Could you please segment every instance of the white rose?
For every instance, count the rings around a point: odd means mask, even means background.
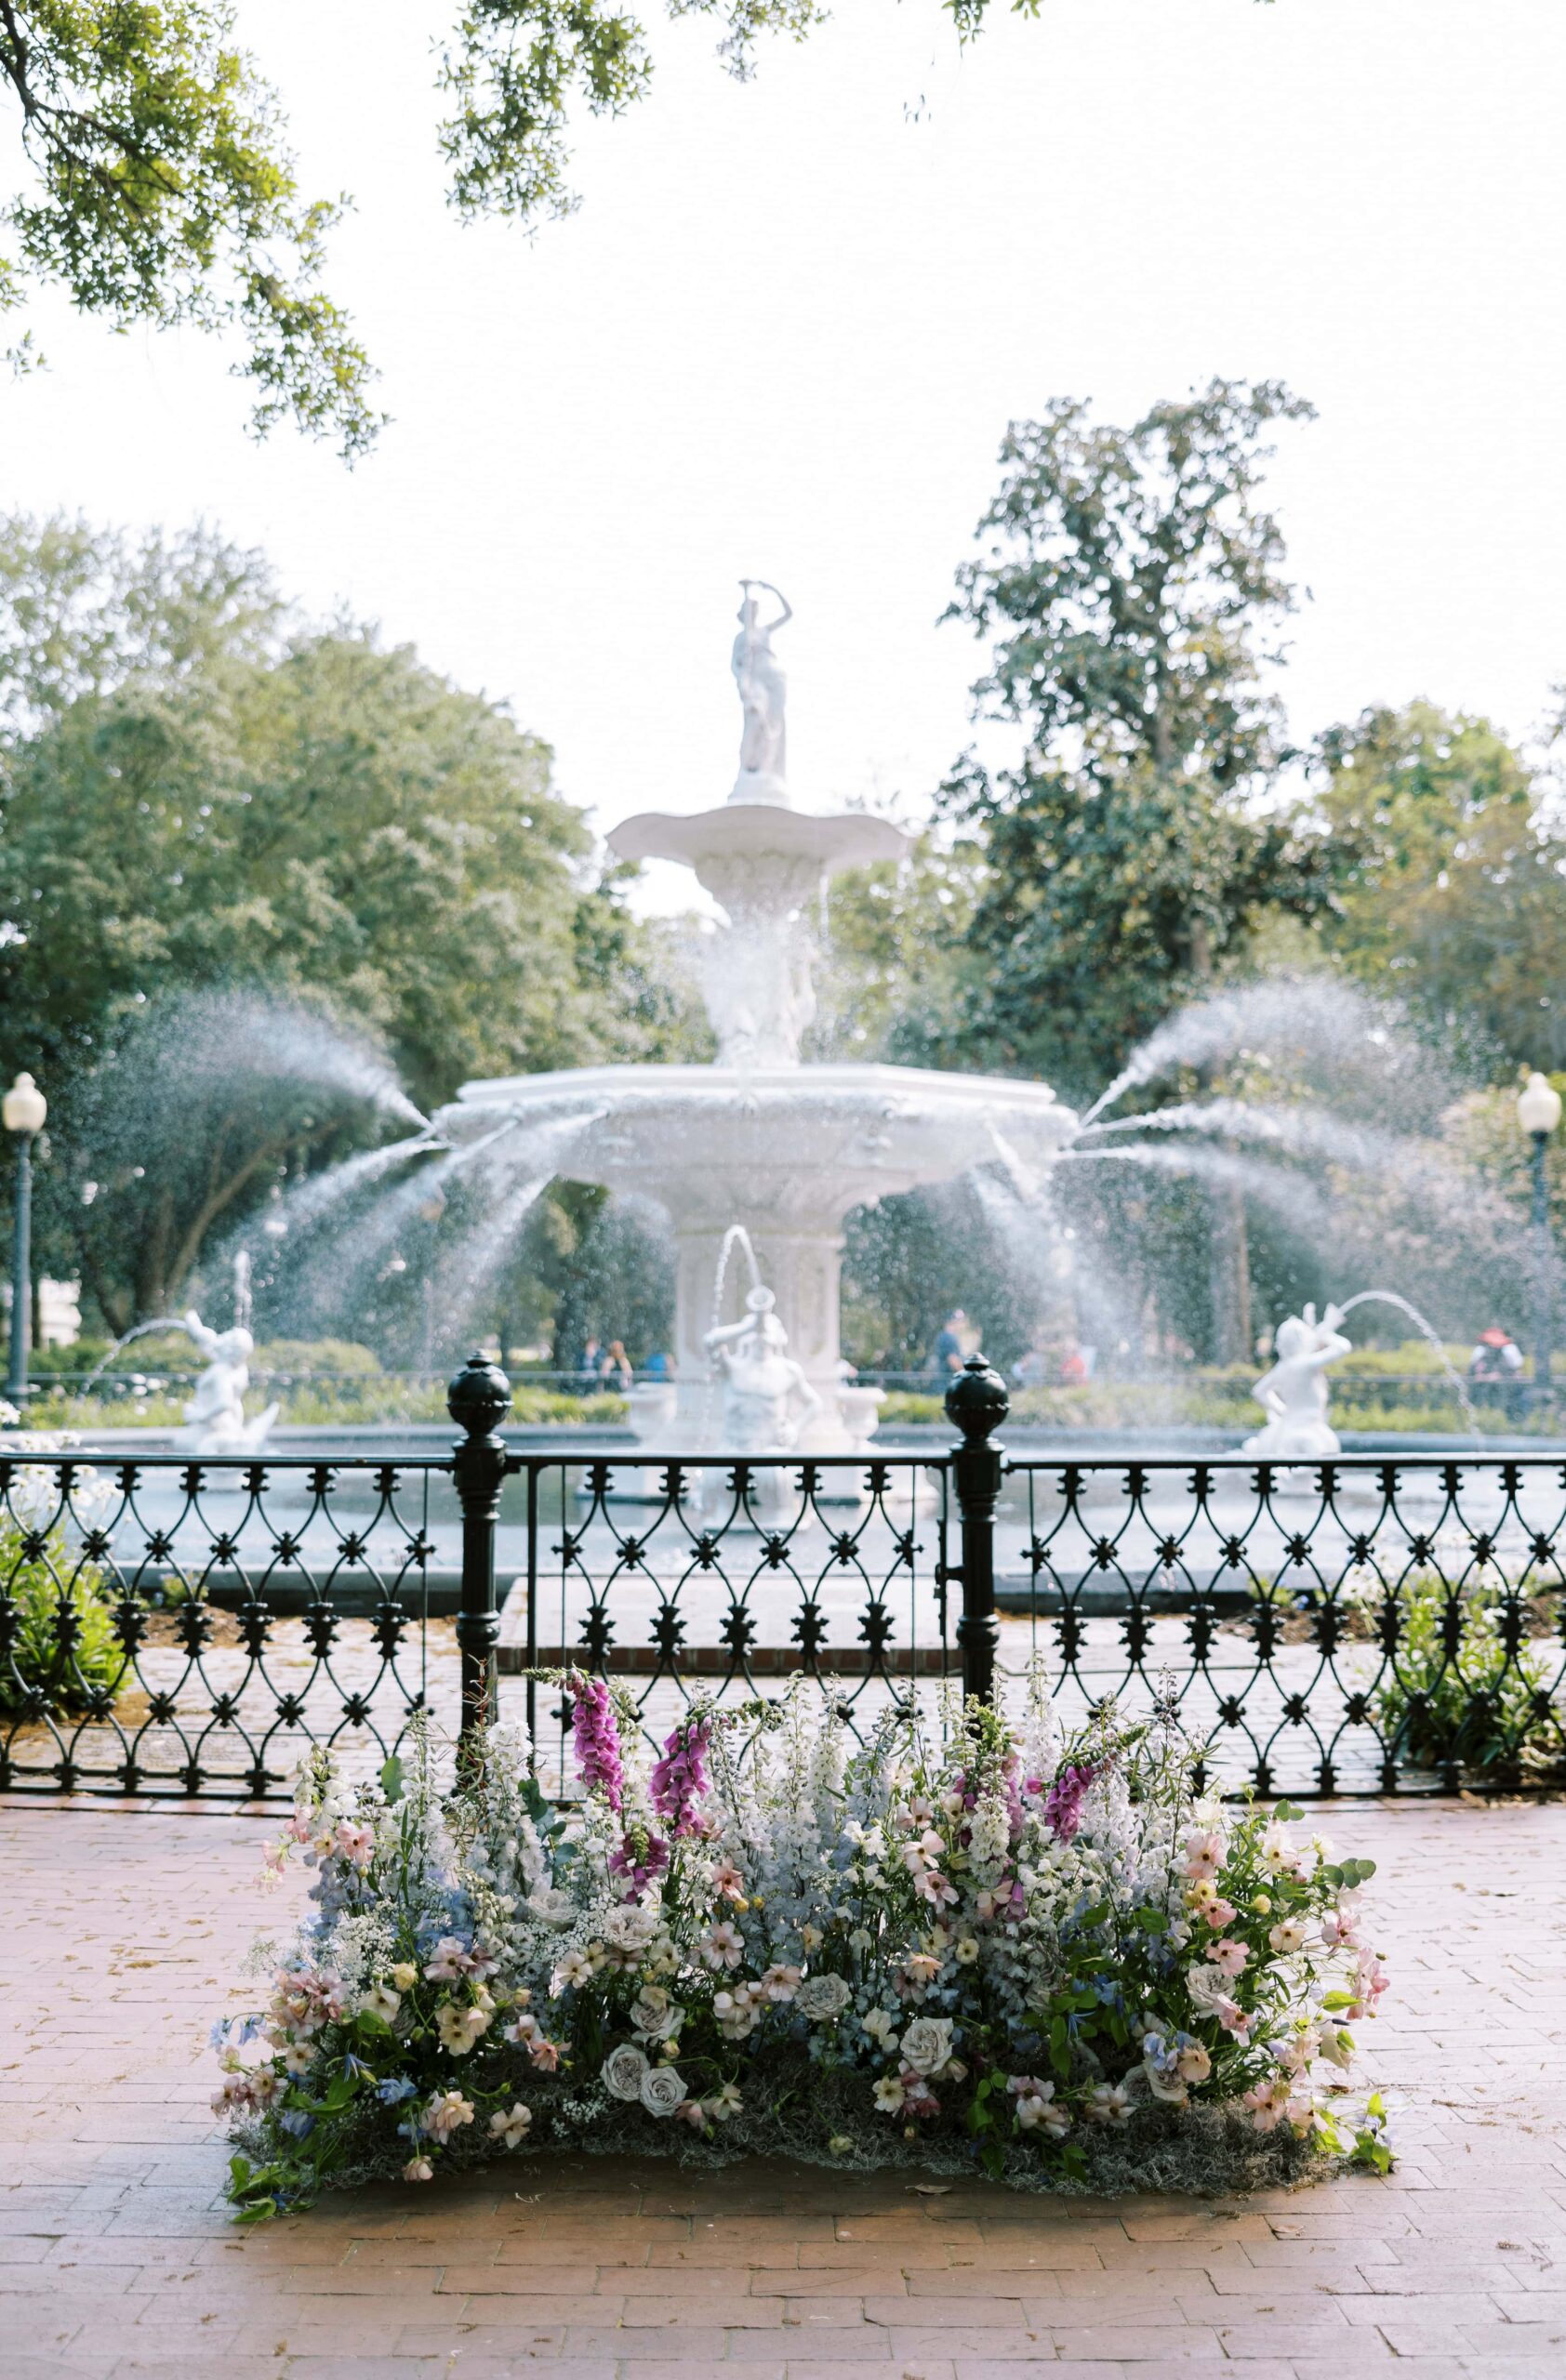
[[[899,2051],[904,2062],[921,2075],[928,2076],[946,2064],[951,2054],[952,2019],[923,2016],[913,2020],[903,2034]]]
[[[573,1924],[577,1913],[576,1904],[569,1893],[555,1887],[541,1887],[529,1897],[526,1906],[536,1918],[553,1927],[564,1928]]]
[[[1143,2070],[1152,2096],[1160,2101],[1181,2108],[1187,2105],[1188,2095],[1186,2083],[1175,2074],[1166,2074],[1160,2069],[1150,2057],[1144,2061]]]
[[[1228,2001],[1228,1979],[1215,1964],[1204,1964],[1192,1967],[1187,1978],[1188,1993],[1193,2008],[1202,2015],[1210,2016],[1215,2013],[1220,2004]]]
[[[833,1973],[808,1977],[801,1986],[795,2003],[799,2012],[814,2022],[822,2023],[835,2020],[849,2003],[851,1997],[850,1988],[843,1977]]]
[[[648,2063],[643,2051],[633,2043],[622,2043],[615,2048],[605,2059],[601,2069],[601,2079],[611,2096],[625,2102],[633,2102],[642,2097],[644,2082],[649,2072]]]
[[[687,2097],[686,2087],[677,2071],[671,2067],[650,2069],[644,2065],[638,2094],[642,2105],[649,2114],[659,2118],[671,2117]]]
[[[656,1913],[635,1904],[624,1904],[611,1911],[604,1923],[604,1938],[616,1948],[624,1950],[634,1950],[646,1948],[658,1929],[658,1919]]]
[[[684,2011],[660,1986],[645,1986],[632,2005],[630,2015],[632,2029],[644,2039],[664,2040],[678,2031]]]

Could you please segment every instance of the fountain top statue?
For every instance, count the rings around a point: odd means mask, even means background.
[[[798,1065],[801,1038],[814,1013],[806,915],[821,881],[846,867],[901,856],[909,840],[894,823],[859,811],[813,816],[792,809],[786,783],[785,679],[770,640],[793,615],[788,602],[770,582],[746,579],[731,661],[743,714],[739,773],[724,805],[691,815],[639,813],[611,832],[609,846],[622,859],[665,858],[685,863],[722,905],[736,932],[712,952],[706,990],[709,1009],[720,1037],[720,1064],[755,1068]],[[757,588],[776,597],[781,609],[763,624]]]
[[[742,580],[742,601],[731,661],[744,716],[739,773],[728,802],[764,802],[787,805],[785,715],[786,678],[773,653],[771,636],[793,616],[786,598],[769,581]],[[755,587],[776,596],[782,608],[775,619],[763,626],[759,623],[760,604],[750,591]]]

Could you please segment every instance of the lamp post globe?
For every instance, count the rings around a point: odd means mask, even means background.
[[[1524,1132],[1537,1139],[1548,1137],[1559,1126],[1562,1112],[1561,1097],[1544,1074],[1536,1071],[1531,1073],[1518,1098],[1519,1121]]]
[[[0,1113],[6,1130],[32,1137],[42,1130],[46,1119],[47,1104],[31,1074],[20,1072],[0,1104]]]
[[[12,1284],[7,1396],[20,1407],[27,1395],[31,1302],[31,1159],[33,1141],[46,1121],[47,1102],[29,1073],[20,1072],[0,1104],[0,1123],[17,1138]]]
[[[1546,1158],[1548,1139],[1559,1125],[1562,1113],[1561,1097],[1543,1073],[1533,1071],[1518,1098],[1519,1125],[1532,1141],[1531,1167],[1535,1317],[1533,1358],[1534,1390],[1541,1397],[1549,1395],[1552,1378],[1554,1306],[1552,1284],[1554,1254],[1549,1219]]]

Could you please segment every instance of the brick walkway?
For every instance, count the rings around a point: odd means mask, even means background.
[[[1233,2364],[1246,2380],[1561,2380],[1566,2373],[1566,1807],[1345,1807],[1327,1821],[1344,1849],[1373,1855],[1396,1997],[1373,2033],[1375,2069],[1400,2108],[1399,2174],[1239,2202],[1050,2203],[975,2184],[923,2197],[898,2176],[858,2178],[760,2164],[692,2179],[669,2164],[521,2160],[484,2179],[328,2200],[312,2215],[247,2234],[230,2228],[218,2198],[225,2154],[208,2115],[210,2017],[248,1999],[238,1967],[252,1931],[286,1914],[253,1889],[262,1825],[218,1814],[22,1806],[0,1804],[0,2374],[10,2380],[490,2380],[543,2362],[555,2380],[693,2380],[722,2366],[750,2380],[1000,2380],[1035,2363],[1066,2380],[1148,2379]]]

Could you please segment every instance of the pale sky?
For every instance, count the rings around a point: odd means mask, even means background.
[[[936,625],[992,485],[1005,422],[1071,392],[1120,420],[1214,375],[1282,377],[1320,408],[1315,425],[1285,430],[1271,485],[1306,604],[1282,686],[1295,732],[1421,693],[1528,734],[1566,670],[1566,9],[1549,0],[1046,0],[1037,24],[1006,14],[964,55],[933,0],[851,0],[803,46],[763,45],[757,80],[737,87],[716,66],[711,21],[654,22],[655,92],[620,123],[577,127],[578,215],[529,239],[502,225],[465,231],[443,208],[428,47],[456,0],[240,0],[241,32],[285,89],[309,191],[352,190],[358,211],[334,238],[329,281],[379,362],[391,425],[376,456],[352,472],[285,429],[257,448],[221,350],[192,336],[113,337],[54,307],[35,317],[53,371],[1,391],[0,502],[141,524],[205,517],[271,553],[285,589],[320,613],[342,601],[462,682],[503,697],[556,747],[558,784],[604,828],[635,809],[706,807],[733,783],[739,716],[726,661],[740,575],[776,579],[798,613],[778,646],[790,674],[790,780],[805,807],[864,798],[914,813],[969,734],[965,692],[981,654],[963,629]]]

